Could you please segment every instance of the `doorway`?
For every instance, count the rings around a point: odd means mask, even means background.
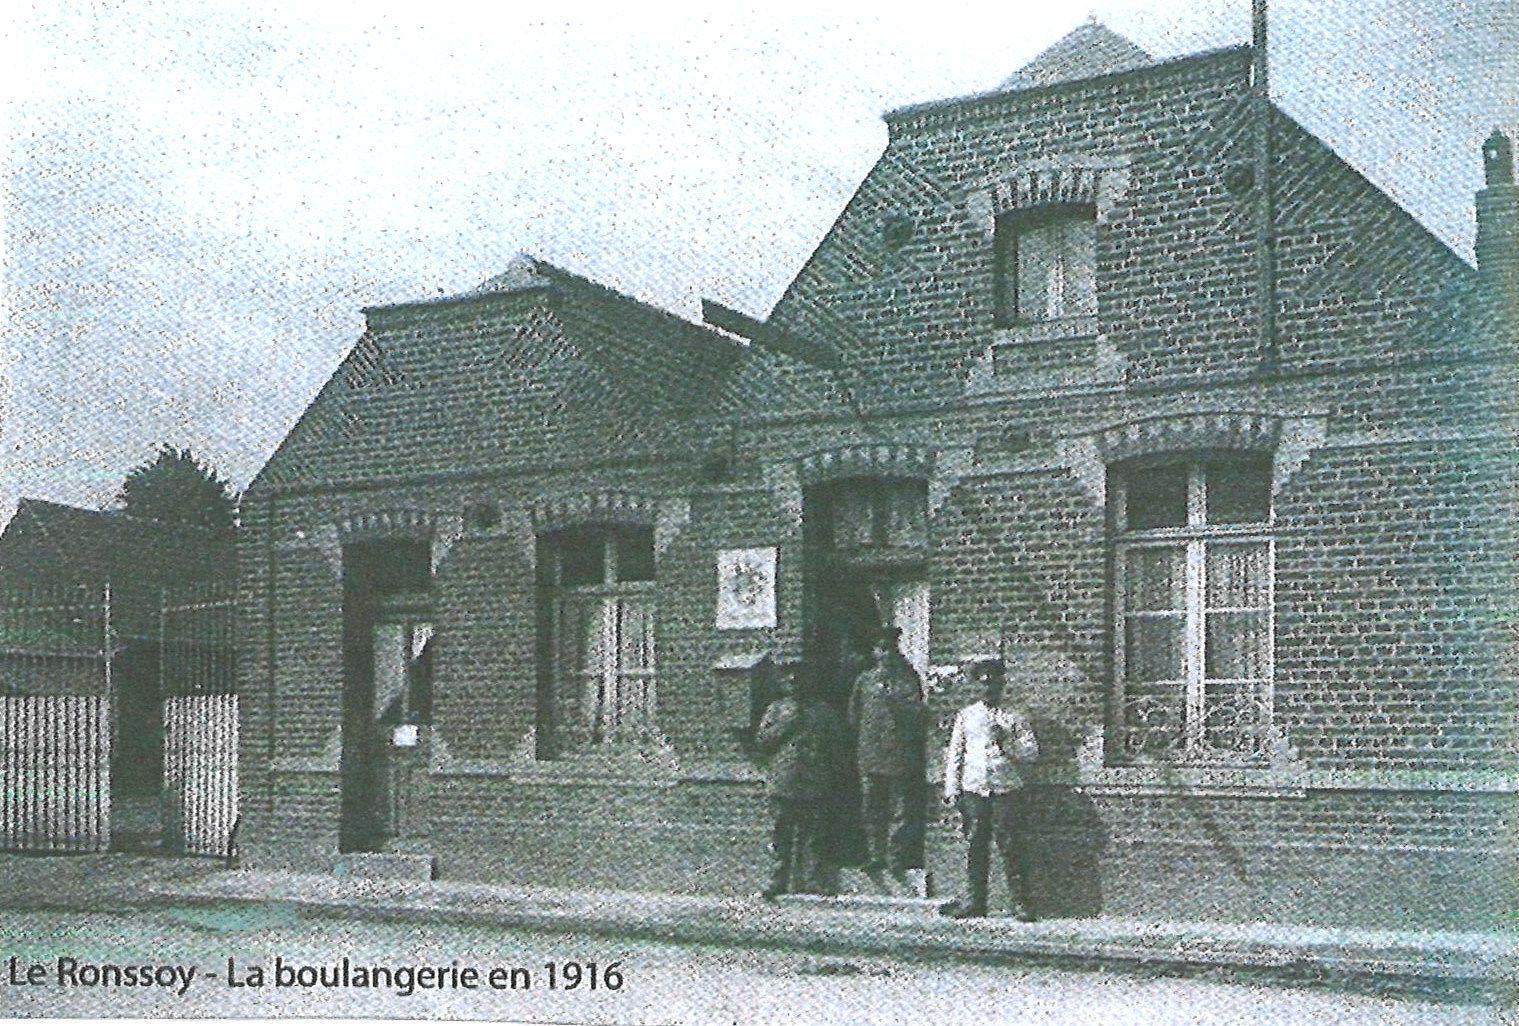
[[[345,853],[386,852],[405,827],[406,804],[398,791],[421,764],[422,723],[430,719],[431,615],[430,611],[431,551],[426,540],[403,539],[355,543],[344,547],[344,680],[342,738],[340,762],[341,796],[339,849]]]
[[[830,861],[839,866],[859,866],[868,861],[861,813],[861,780],[857,767],[857,734],[847,726],[850,699],[857,677],[871,665],[872,644],[885,627],[901,628],[903,651],[909,661],[922,675],[928,666],[929,592],[927,582],[918,574],[862,568],[847,568],[834,565],[828,572],[816,574],[806,633],[808,644],[804,657],[820,698],[827,702],[846,725],[844,745],[836,764],[841,771],[823,814],[832,836]],[[922,851],[917,851],[917,863],[921,865]],[[926,784],[920,797],[926,802]]]
[[[928,669],[930,616],[926,564],[928,549],[927,488],[923,479],[887,476],[860,476],[820,483],[805,490],[803,506],[803,537],[806,571],[804,583],[804,657],[821,696],[846,720],[856,677],[871,665],[871,646],[885,627],[901,628],[903,654],[921,675]],[[837,783],[822,813],[829,835],[830,861],[837,866],[858,866],[868,861],[861,812],[861,781],[857,766],[858,741],[853,729],[846,730],[837,770]],[[908,864],[923,866],[922,836],[911,837]],[[927,780],[919,779],[907,800],[926,809]]]

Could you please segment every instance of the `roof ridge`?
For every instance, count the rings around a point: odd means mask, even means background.
[[[1076,78],[1039,85],[1013,88],[1004,86],[967,94],[917,102],[890,109],[883,114],[883,119],[889,123],[978,103],[1007,99],[1012,99],[1065,89],[1107,79],[1133,75],[1145,75],[1173,70],[1176,66],[1251,51],[1250,43],[1235,43],[1165,58],[1124,70],[1109,71],[1082,78]]]
[[[1155,58],[1128,38],[1109,28],[1093,16],[1068,32],[1021,67],[1001,84],[1001,90],[1034,88],[1130,70],[1154,64]]]
[[[690,319],[656,304],[644,300],[584,275],[564,268],[546,260],[534,258],[540,269],[565,280],[573,286],[589,292],[599,298],[633,305],[675,325],[682,330],[693,330],[707,337],[716,339],[732,347],[743,348],[740,343],[712,327]]]
[[[563,284],[602,299],[630,305],[670,322],[682,330],[697,333],[735,347],[740,344],[709,326],[525,251],[521,251],[510,261],[506,269],[471,289],[447,295],[363,308],[363,312],[401,310],[481,301]],[[511,287],[495,287],[493,282]]]
[[[22,496],[17,499],[17,514],[25,506],[43,506],[78,514],[85,514],[106,519],[131,521],[135,523],[152,525],[174,531],[185,529],[217,536],[225,536],[232,532],[211,526],[186,522],[169,521],[133,514],[121,509],[90,507],[79,506],[44,498]]]

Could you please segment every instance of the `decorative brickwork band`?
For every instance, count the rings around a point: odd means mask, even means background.
[[[1187,414],[1157,416],[1113,426],[1098,432],[1096,442],[1103,461],[1110,463],[1134,457],[1172,452],[1207,450],[1257,451],[1268,452],[1275,450],[1281,429],[1281,418],[1267,414],[1228,412],[1200,412]]]
[[[1054,204],[1090,204],[1095,208],[1098,221],[1106,221],[1111,210],[1129,187],[1129,172],[1124,164],[1081,160],[1077,161],[1047,162],[1018,166],[986,182],[966,195],[966,212],[972,223],[989,239],[994,235],[996,217],[1010,211]]]
[[[1091,434],[1073,436],[1058,443],[1060,463],[1075,477],[1098,508],[1105,507],[1107,465],[1130,458],[1178,452],[1219,451],[1251,451],[1270,454],[1273,459],[1273,492],[1278,491],[1316,448],[1324,443],[1325,424],[1318,418],[1286,418],[1255,412],[1208,411],[1154,416],[1109,426]]]
[[[893,477],[927,479],[934,465],[934,452],[924,447],[899,444],[877,444],[845,447],[812,454],[799,461],[799,473],[802,484],[809,485],[855,477]]]
[[[420,539],[430,537],[436,527],[436,518],[429,512],[418,510],[394,510],[360,514],[341,519],[338,523],[338,531],[343,543],[400,538]]]
[[[658,519],[658,501],[649,497],[612,490],[598,490],[551,497],[533,504],[530,509],[535,531],[541,533],[557,531],[576,526],[593,524],[653,527]]]
[[[329,559],[335,558],[336,565],[341,567],[341,546],[355,542],[397,539],[426,540],[431,544],[431,569],[436,572],[457,540],[463,535],[464,525],[462,514],[442,514],[424,510],[409,509],[372,512],[345,517],[338,522],[335,531],[324,534],[325,547],[339,549],[336,553],[329,551]]]

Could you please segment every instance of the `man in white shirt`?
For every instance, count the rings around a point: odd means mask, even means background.
[[[1036,760],[1040,750],[1027,713],[1003,700],[1005,670],[1001,659],[988,658],[972,662],[966,671],[971,681],[981,687],[982,699],[958,711],[945,758],[944,802],[959,806],[962,831],[968,841],[966,899],[944,906],[940,912],[952,918],[972,918],[986,915],[991,841],[995,838],[1017,918],[1028,923],[1033,920],[1029,895],[1029,857],[1024,835],[1028,818],[1024,780],[1018,765]]]

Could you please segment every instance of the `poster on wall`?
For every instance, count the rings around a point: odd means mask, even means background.
[[[776,571],[778,550],[775,546],[718,550],[717,558],[718,590],[716,608],[716,628],[721,629],[747,629],[772,627],[776,625]]]

